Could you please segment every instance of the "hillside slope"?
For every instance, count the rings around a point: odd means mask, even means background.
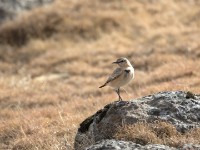
[[[67,149],[72,149],[75,133],[80,122],[101,108],[112,100],[114,101],[118,98],[111,89],[107,88],[99,90],[98,88],[106,79],[114,67],[111,63],[119,57],[123,56],[129,58],[135,69],[135,79],[129,86],[125,87],[126,92],[121,93],[124,99],[131,99],[139,96],[146,95],[160,91],[179,90],[191,91],[197,93],[200,91],[199,85],[200,67],[200,22],[199,18],[200,14],[199,1],[189,0],[184,0],[180,1],[174,0],[165,1],[143,0],[138,0],[134,1],[128,0],[58,0],[53,3],[41,8],[37,8],[19,16],[14,20],[3,23],[0,27],[0,122],[0,149]]]

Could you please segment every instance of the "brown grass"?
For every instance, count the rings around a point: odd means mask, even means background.
[[[172,0],[167,1],[138,0],[134,1],[126,0],[111,0],[107,1],[103,0],[82,0],[78,1],[70,0],[59,0],[47,6],[35,9],[20,16],[14,20],[6,22],[0,26],[0,129],[0,149],[72,149],[74,139],[79,123],[105,105],[117,99],[117,95],[109,88],[97,89],[106,79],[107,76],[115,66],[110,65],[117,57],[125,56],[129,58],[134,65],[136,72],[135,80],[130,85],[125,88],[129,94],[123,92],[122,97],[126,100],[166,90],[188,90],[199,94],[200,58],[200,29],[198,1],[192,1],[184,0],[180,1]]]
[[[152,123],[137,123],[133,125],[127,125],[119,128],[117,133],[113,137],[119,140],[132,141],[139,144],[143,145],[150,144],[162,144],[167,145],[173,147],[181,147],[186,143],[200,144],[200,128],[192,129],[186,133],[182,134],[176,130],[176,129],[172,124],[165,122],[156,122]]]

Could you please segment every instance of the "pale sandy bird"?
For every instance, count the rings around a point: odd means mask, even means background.
[[[118,60],[112,63],[120,65],[119,66],[119,68],[116,68],[112,74],[111,74],[105,83],[101,86],[98,88],[101,88],[108,85],[109,86],[113,88],[115,90],[119,97],[119,100],[123,100],[122,99],[120,95],[120,88],[128,84],[134,77],[134,69],[133,67],[127,58],[122,58],[124,57],[117,59]]]

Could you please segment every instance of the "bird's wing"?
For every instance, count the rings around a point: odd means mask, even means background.
[[[114,80],[119,77],[122,73],[122,69],[120,68],[116,68],[113,72],[109,77],[106,82],[106,84]]]

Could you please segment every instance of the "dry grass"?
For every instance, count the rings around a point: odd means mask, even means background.
[[[36,9],[20,16],[14,20],[5,23],[0,26],[0,129],[0,149],[72,149],[74,139],[79,123],[105,105],[117,99],[116,95],[110,88],[100,89],[97,88],[105,81],[106,76],[110,73],[110,68],[115,68],[110,64],[115,58],[123,56],[128,57],[134,65],[136,72],[135,80],[126,89],[128,93],[122,92],[123,99],[130,99],[165,90],[189,90],[193,92],[199,93],[200,58],[200,25],[199,16],[200,10],[197,1],[184,0],[180,1],[173,0],[165,1],[139,0],[135,1],[125,0],[111,0],[107,1],[103,0],[57,0],[56,2],[48,6]]]
[[[137,123],[134,125],[128,125],[121,127],[119,127],[118,132],[113,137],[119,140],[132,141],[139,144],[143,145],[150,144],[162,144],[167,145],[173,147],[181,147],[186,143],[200,144],[200,128],[192,129],[186,133],[182,134],[176,130],[176,128],[171,124],[166,122],[162,122],[158,121],[160,122],[148,123],[150,124],[144,123]]]

